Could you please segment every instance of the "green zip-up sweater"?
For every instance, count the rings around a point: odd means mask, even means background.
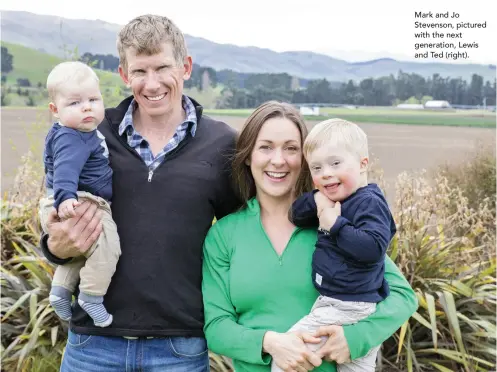
[[[311,275],[311,262],[317,236],[316,230],[296,228],[281,256],[276,253],[262,226],[259,204],[255,198],[249,201],[247,208],[218,220],[210,230],[204,243],[203,279],[202,285],[205,317],[205,332],[209,349],[216,353],[232,358],[237,372],[248,371],[270,371],[271,357],[262,352],[262,341],[266,331],[286,332],[291,326],[308,313],[319,294],[313,286]],[[371,348],[379,345],[393,334],[417,310],[417,297],[395,264],[387,257],[385,263],[385,277],[389,285],[391,293],[385,300],[379,303],[375,313],[356,324],[344,326],[344,331],[349,347],[352,360],[364,356]],[[324,363],[317,371],[337,371],[334,363]]]

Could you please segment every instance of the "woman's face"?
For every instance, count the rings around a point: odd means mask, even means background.
[[[293,122],[286,118],[279,117],[267,120],[263,125],[257,137],[255,145],[249,158],[246,163],[250,166],[251,172],[254,179],[257,193],[259,197],[263,195],[274,198],[283,198],[292,197],[294,190],[302,165],[302,152],[301,135],[299,129]]]

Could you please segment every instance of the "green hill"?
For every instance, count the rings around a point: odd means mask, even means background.
[[[59,63],[63,61],[61,58],[19,45],[9,43],[2,41],[0,45],[7,48],[9,53],[13,55],[13,70],[7,74],[7,85],[16,85],[18,78],[28,78],[32,86],[36,86],[40,83],[45,86],[47,77],[52,68]],[[114,88],[119,87],[126,88],[118,74],[106,71],[96,70],[97,74],[100,78],[102,87],[110,87]]]
[[[47,96],[46,92],[41,92],[37,89],[38,83],[42,84],[43,90],[45,90],[47,76],[53,67],[64,60],[61,58],[19,45],[1,41],[1,45],[7,48],[9,53],[13,56],[13,70],[7,74],[6,86],[15,88],[9,95],[9,105],[19,106],[23,106],[27,105],[27,98],[18,95],[14,93],[17,85],[17,79],[22,78],[29,80],[33,88],[28,88],[31,92],[35,102],[34,105],[41,105],[43,106],[47,104]],[[99,77],[101,90],[107,107],[115,106],[125,97],[131,94],[130,90],[126,87],[117,73],[95,69],[96,72]],[[212,88],[199,92],[197,88],[189,89],[185,89],[185,93],[201,101],[206,108],[214,108],[217,100],[221,93],[222,85],[218,84],[217,88]]]

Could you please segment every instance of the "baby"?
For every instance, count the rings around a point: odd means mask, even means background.
[[[68,263],[57,267],[54,275],[49,299],[57,315],[64,320],[70,320],[72,313],[72,296],[79,281],[79,290],[78,303],[93,320],[96,326],[105,327],[109,326],[113,319],[104,306],[103,301],[121,253],[120,244],[117,228],[112,218],[110,206],[112,195],[112,170],[109,165],[108,150],[104,137],[96,128],[104,117],[104,107],[98,77],[90,67],[80,62],[63,62],[56,66],[50,73],[47,80],[47,87],[50,100],[49,109],[58,120],[51,128],[45,140],[44,157],[47,197],[40,199],[40,219],[43,230],[47,232],[47,217],[54,206],[61,221],[75,216],[75,210],[83,199],[97,204],[103,213],[102,222],[103,229],[97,241],[83,256],[74,258]]]

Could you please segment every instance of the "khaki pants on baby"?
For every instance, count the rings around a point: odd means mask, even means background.
[[[86,252],[84,256],[76,257],[66,264],[58,266],[54,274],[52,282],[52,286],[61,286],[73,294],[79,281],[79,288],[82,293],[94,296],[104,296],[106,293],[116,269],[117,262],[121,254],[120,242],[115,222],[113,221],[112,214],[109,203],[102,198],[92,195],[91,193],[78,191],[77,193],[79,202],[87,200],[98,205],[99,209],[103,211],[101,223],[103,227],[99,237],[90,249]],[[41,225],[44,232],[48,232],[46,224],[48,215],[54,206],[54,200],[53,196],[40,199],[39,209]]]
[[[304,317],[293,326],[288,332],[302,331],[310,333],[314,333],[319,327],[330,325],[346,325],[355,323],[367,317],[376,311],[376,303],[344,301],[324,296],[319,296],[312,308],[309,314]],[[338,364],[337,368],[339,372],[375,372],[376,360],[379,346],[370,350],[368,354],[363,357],[344,364]],[[317,351],[325,342],[327,338],[323,336],[321,344],[306,344],[311,351]],[[273,372],[282,371],[273,361],[271,371]]]

